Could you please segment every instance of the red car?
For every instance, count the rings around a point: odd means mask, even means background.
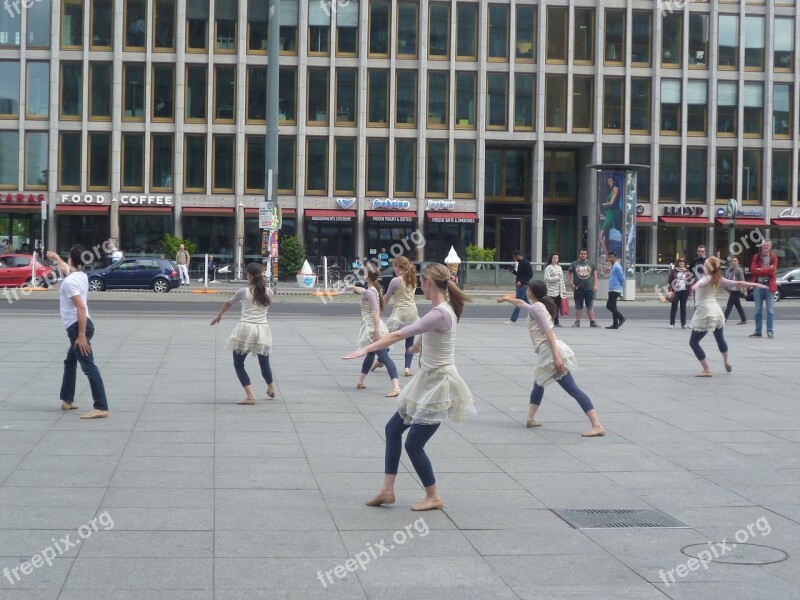
[[[20,287],[27,283],[31,282],[32,274],[32,256],[27,254],[5,254],[0,256],[0,288],[11,287]],[[36,285],[47,287],[56,281],[57,277],[52,268],[45,264],[43,264],[37,260],[36,269]]]

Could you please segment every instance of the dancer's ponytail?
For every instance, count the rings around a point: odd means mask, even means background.
[[[551,318],[555,319],[559,309],[552,297],[547,295],[547,288],[545,282],[534,280],[529,283],[529,289],[536,299],[543,303]]]
[[[267,294],[265,281],[261,265],[257,263],[252,263],[248,265],[246,270],[247,274],[252,276],[251,281],[251,290],[253,297],[253,303],[259,306],[265,307],[269,306],[271,301],[269,295]]]
[[[429,263],[422,269],[422,275],[427,278],[441,290],[447,292],[449,302],[459,322],[466,302],[471,302],[471,298],[466,295],[452,280],[450,271],[446,266],[440,263]]]

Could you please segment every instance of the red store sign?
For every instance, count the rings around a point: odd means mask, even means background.
[[[37,194],[30,193],[26,194],[21,192],[11,193],[10,192],[4,194],[0,193],[0,204],[39,204],[45,201],[45,195],[41,193]]]

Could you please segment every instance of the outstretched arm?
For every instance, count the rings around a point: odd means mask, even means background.
[[[215,318],[211,320],[210,325],[214,325],[218,324],[221,320],[222,316],[231,308],[232,304],[230,300],[225,302],[218,313]]]
[[[402,330],[398,330],[390,333],[382,337],[363,348],[358,349],[350,354],[341,358],[348,360],[362,357],[371,352],[375,352],[388,347],[404,339]],[[380,335],[379,330],[376,330],[376,334]]]
[[[499,303],[508,302],[521,309],[525,308],[529,305],[523,300],[518,299],[514,296],[504,296],[496,298],[496,302]]]

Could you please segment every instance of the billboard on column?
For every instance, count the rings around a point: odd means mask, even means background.
[[[595,252],[598,276],[608,278],[611,266],[608,257],[608,252],[614,252],[627,277],[633,277],[635,269],[636,237],[636,196],[637,172],[632,170],[598,170],[598,201],[597,246]]]

